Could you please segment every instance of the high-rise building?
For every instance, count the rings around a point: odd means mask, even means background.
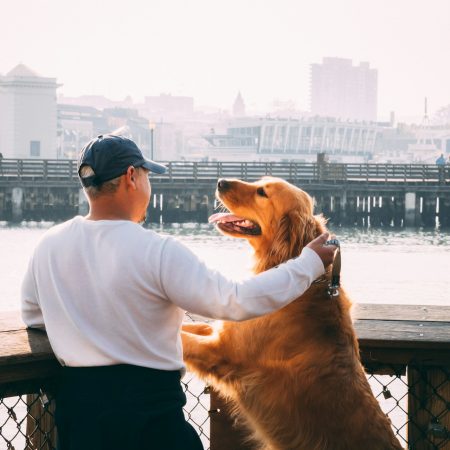
[[[311,113],[315,115],[332,117],[344,120],[377,121],[377,70],[370,67],[368,62],[362,62],[357,66],[353,66],[352,60],[340,58],[323,58],[322,64],[311,64]]]
[[[41,77],[23,64],[19,64],[4,76],[0,76],[0,151],[4,157],[19,158],[57,158],[57,125],[56,92],[58,85],[55,78]]]

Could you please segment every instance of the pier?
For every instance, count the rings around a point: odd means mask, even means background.
[[[450,450],[450,320],[450,306],[423,306],[359,304],[354,307],[354,323],[359,342],[362,361],[367,371],[370,384],[382,408],[391,418],[394,430],[402,445],[411,450]],[[46,334],[38,330],[27,329],[20,319],[19,312],[0,314],[0,416],[2,423],[0,430],[0,448],[17,448],[55,450],[55,432],[53,391],[58,380],[60,367],[52,351]],[[233,421],[228,414],[226,403],[213,392],[198,386],[198,382],[190,376],[184,379],[188,402],[184,412],[201,436],[206,450],[254,450],[250,443],[242,439],[242,433],[233,426]],[[24,444],[20,448],[18,440]]]
[[[151,175],[152,195],[148,216],[150,221],[158,223],[206,222],[215,207],[215,189],[218,178],[237,178],[248,181],[254,181],[268,175],[282,178],[303,189],[314,197],[317,213],[323,213],[336,226],[406,227],[415,226],[435,227],[437,223],[442,227],[450,227],[450,167],[415,164],[355,164],[272,162],[199,162],[174,161],[165,163],[168,168],[167,173],[162,175]],[[87,202],[77,177],[75,160],[2,159],[0,170],[0,220],[16,222],[31,220],[62,220],[87,212]]]

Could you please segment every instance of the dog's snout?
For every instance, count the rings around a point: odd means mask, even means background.
[[[221,192],[223,192],[227,190],[231,185],[231,183],[225,179],[219,179],[217,185],[218,190]]]

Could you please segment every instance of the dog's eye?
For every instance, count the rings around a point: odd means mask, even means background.
[[[259,196],[268,198],[268,197],[266,193],[262,187],[258,187],[260,188],[257,188],[257,193]]]

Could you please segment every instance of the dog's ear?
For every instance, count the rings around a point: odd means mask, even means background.
[[[313,215],[313,220],[314,224],[312,232],[311,236],[310,234],[310,239],[305,245],[315,238],[327,231],[327,229],[326,225],[328,221],[329,220],[322,215],[323,214]]]
[[[291,211],[282,217],[273,241],[270,252],[272,261],[273,259],[278,264],[299,255],[304,247],[315,238],[327,230],[325,226],[326,221],[322,215],[312,216],[305,217],[297,211]]]

